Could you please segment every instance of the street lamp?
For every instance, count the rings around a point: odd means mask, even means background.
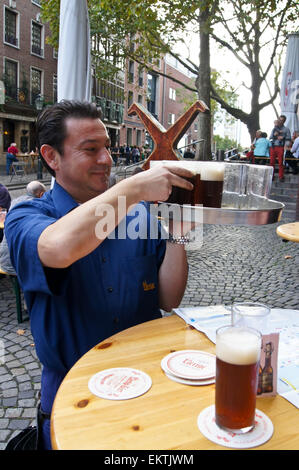
[[[40,93],[35,100],[35,106],[38,112],[40,112],[43,108],[44,104],[44,100]],[[38,156],[37,175],[37,179],[39,180],[43,178],[42,169],[42,164],[40,156],[40,153]]]

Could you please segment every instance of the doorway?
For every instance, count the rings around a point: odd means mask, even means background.
[[[7,153],[8,146],[9,148],[12,142],[13,144],[15,137],[15,126],[14,121],[7,119],[6,118],[3,122],[3,151]]]

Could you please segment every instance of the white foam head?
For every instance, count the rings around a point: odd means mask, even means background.
[[[158,165],[176,166],[185,168],[191,171],[195,174],[201,174],[201,180],[216,181],[223,181],[224,177],[224,171],[225,163],[221,162],[194,161],[188,161],[177,160],[179,161],[171,160],[160,160],[156,161],[150,161],[150,167]]]
[[[254,364],[259,360],[261,347],[261,336],[250,330],[245,328],[232,327],[224,330],[219,334],[217,334],[216,341],[216,356],[223,361],[231,364],[244,365]]]
[[[200,171],[200,179],[204,181],[223,181],[224,179],[224,163],[214,162],[204,162]]]

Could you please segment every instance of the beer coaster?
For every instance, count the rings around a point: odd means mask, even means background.
[[[165,373],[166,377],[178,383],[194,386],[200,386],[207,385],[215,383],[215,378],[199,380],[192,380],[184,379],[180,378],[168,373]]]
[[[272,436],[274,428],[271,420],[260,410],[256,409],[255,422],[255,427],[250,431],[244,434],[238,434],[226,431],[217,426],[215,419],[215,404],[203,410],[198,416],[197,423],[199,429],[203,435],[211,441],[219,445],[231,448],[245,449],[260,446],[269,440]]]
[[[177,351],[169,354],[162,359],[161,364],[162,369],[167,373],[183,379],[196,380],[201,380],[215,377],[216,361],[216,356],[203,351],[195,350],[184,350],[182,351]]]
[[[143,394],[149,390],[152,384],[152,381],[148,374],[136,369],[128,368],[113,368],[101,371],[91,377],[88,383],[89,390],[95,395],[102,398],[112,400],[125,400],[137,397]]]

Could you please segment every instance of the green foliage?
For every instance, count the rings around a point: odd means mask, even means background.
[[[224,138],[217,135],[214,135],[213,138],[214,142],[216,145],[217,150],[223,150],[225,151],[229,149],[236,148],[237,148],[239,152],[241,149],[238,145],[236,141],[227,137],[228,136],[224,137]]]

